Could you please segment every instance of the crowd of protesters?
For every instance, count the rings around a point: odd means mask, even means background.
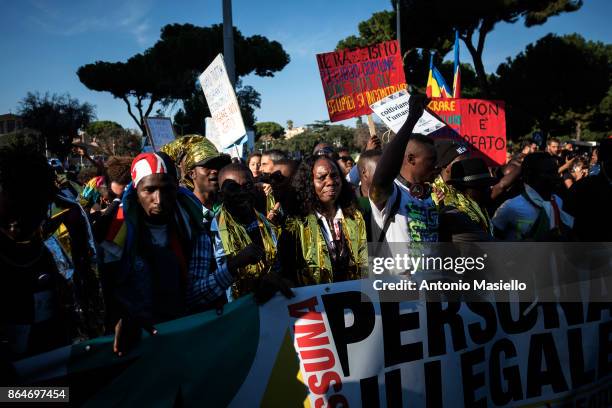
[[[416,96],[410,100],[410,115],[400,131],[383,149],[377,136],[371,138],[355,162],[349,151],[318,142],[311,153],[299,163],[278,149],[249,155],[245,163],[221,153],[206,138],[196,135],[183,137],[153,153],[143,153],[134,158],[113,157],[98,169],[98,175],[81,185],[60,176],[39,153],[20,145],[0,148],[0,374],[11,379],[13,361],[80,340],[107,334],[115,335],[114,351],[121,356],[138,342],[143,329],[155,334],[155,324],[210,309],[222,313],[224,304],[252,293],[257,303],[264,303],[277,293],[291,298],[293,287],[358,279],[368,270],[367,242],[600,241],[612,241],[612,140],[605,140],[590,157],[576,154],[549,138],[546,151],[538,151],[536,143],[527,143],[501,167],[491,167],[464,144],[453,140],[438,140],[411,133],[427,101]]]

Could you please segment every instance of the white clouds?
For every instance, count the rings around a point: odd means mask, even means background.
[[[31,14],[25,17],[28,21],[49,34],[71,37],[78,35],[97,32],[101,33],[108,32],[123,32],[131,37],[139,46],[144,47],[151,44],[155,39],[155,33],[151,29],[150,21],[148,17],[151,9],[151,0],[131,0],[126,2],[118,0],[98,0],[79,3],[74,3],[69,6],[57,4],[53,6],[43,0],[30,0]]]

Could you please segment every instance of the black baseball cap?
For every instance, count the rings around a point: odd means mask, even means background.
[[[436,167],[443,168],[447,166],[454,160],[458,157],[468,152],[467,147],[463,144],[453,140],[445,140],[436,140],[434,144],[436,150],[437,156]]]

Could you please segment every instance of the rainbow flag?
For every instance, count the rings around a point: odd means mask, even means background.
[[[454,69],[453,92],[453,98],[461,98],[461,76],[460,72],[459,49],[459,40],[458,31],[455,31],[454,57]]]
[[[448,87],[441,74],[433,64],[433,53],[430,59],[430,67],[426,89],[426,93],[429,98],[434,97],[451,98],[451,93]]]

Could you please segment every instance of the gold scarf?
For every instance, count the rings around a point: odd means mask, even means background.
[[[171,157],[177,166],[181,167],[181,171],[183,172],[181,181],[189,190],[194,190],[194,185],[192,180],[188,177],[187,173],[198,163],[205,160],[221,156],[213,143],[201,135],[194,134],[192,135],[186,135],[175,140],[161,147],[160,151]]]
[[[298,247],[296,253],[301,255],[303,261],[296,266],[298,284],[302,286],[326,283],[334,283],[334,279],[328,247],[315,214],[310,214],[304,218],[290,217],[286,223],[286,232],[293,236]],[[350,259],[347,275],[349,280],[360,279],[368,263],[366,230],[364,218],[359,211],[355,211],[354,217],[343,216],[342,221],[342,229],[349,249]]]
[[[452,186],[445,183],[439,175],[433,183],[435,188],[441,190],[444,194],[443,204],[446,206],[451,206],[456,208],[461,212],[465,213],[469,218],[478,223],[487,231],[491,231],[491,226],[490,219],[487,213],[482,211],[479,205],[471,198],[463,194]],[[436,194],[432,192],[432,199],[437,206],[441,206]]]
[[[264,247],[265,254],[265,258],[257,263],[243,267],[238,269],[238,278],[232,286],[232,295],[234,299],[238,298],[254,291],[257,287],[260,277],[267,273],[276,260],[276,254],[277,238],[274,233],[271,226],[265,217],[261,214],[255,211],[256,218]],[[229,256],[235,256],[247,246],[252,243],[252,241],[243,225],[235,220],[223,204],[218,214],[218,227],[224,251]]]

